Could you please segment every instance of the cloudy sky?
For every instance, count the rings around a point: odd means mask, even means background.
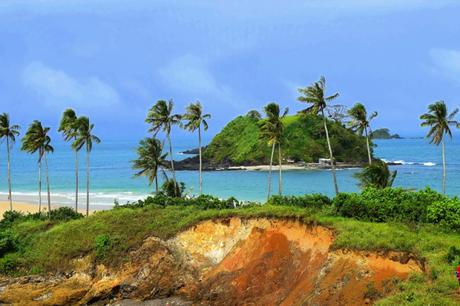
[[[78,113],[91,116],[99,135],[104,138],[142,137],[147,129],[143,119],[148,109],[156,100],[174,98],[177,112],[182,112],[186,104],[199,99],[212,117],[209,135],[217,133],[232,117],[252,109],[261,109],[268,101],[276,101],[294,111],[303,108],[296,100],[298,87],[308,85],[325,74],[329,90],[341,92],[337,103],[351,105],[358,100],[380,113],[374,127],[387,127],[404,135],[423,135],[418,118],[428,103],[443,98],[451,108],[460,107],[460,2],[456,0],[305,0],[276,1],[162,0],[143,1],[98,0],[1,0],[0,8],[0,112],[9,112],[13,120],[25,126],[34,119],[40,119],[47,125],[56,127],[61,113],[67,107],[74,107]]]

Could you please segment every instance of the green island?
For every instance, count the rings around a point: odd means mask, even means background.
[[[389,129],[387,128],[380,128],[382,129],[377,129],[371,133],[372,138],[377,139],[401,139],[402,137],[398,134],[391,134]]]
[[[260,126],[264,120],[250,112],[246,115],[239,116],[228,123],[212,140],[207,147],[203,149],[203,161],[209,168],[230,167],[228,166],[267,165],[270,161],[270,147],[261,135]],[[287,115],[282,120],[284,127],[283,136],[285,140],[283,144],[283,160],[293,163],[303,162],[308,163],[317,163],[320,158],[328,157],[327,144],[324,134],[323,119],[317,116],[308,114]],[[346,128],[342,123],[328,120],[331,144],[337,161],[356,165],[364,163],[367,159],[366,142],[365,138],[355,133],[350,129]],[[196,163],[196,158],[190,158],[177,163],[179,168]]]

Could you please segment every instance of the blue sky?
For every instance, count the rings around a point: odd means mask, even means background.
[[[79,114],[90,115],[101,138],[142,137],[147,129],[144,120],[147,110],[156,100],[174,98],[177,112],[182,112],[187,104],[199,98],[212,117],[208,137],[216,133],[233,117],[253,109],[261,109],[267,102],[276,101],[293,112],[303,107],[296,99],[298,87],[308,85],[325,74],[330,91],[339,91],[341,95],[337,103],[351,105],[358,100],[379,113],[373,127],[388,127],[403,135],[423,135],[418,118],[430,102],[443,98],[451,108],[460,107],[460,2],[455,0],[358,0],[224,1],[214,0],[198,1],[36,0],[23,1],[5,0],[0,2],[0,112],[10,112],[13,121],[25,126],[34,119],[41,119],[46,125],[57,127],[61,112],[68,107],[74,107]],[[180,132],[178,137],[185,137],[185,132]]]

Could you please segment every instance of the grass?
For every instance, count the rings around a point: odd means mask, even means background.
[[[460,246],[460,234],[443,231],[442,227],[431,225],[421,225],[413,226],[397,223],[372,223],[328,215],[327,211],[309,210],[297,207],[264,205],[238,209],[212,210],[203,210],[194,206],[182,207],[172,206],[161,208],[152,206],[134,209],[116,209],[97,213],[87,218],[56,224],[45,221],[31,220],[13,224],[13,229],[18,246],[17,252],[11,253],[4,257],[20,266],[20,274],[62,271],[71,268],[70,259],[85,255],[96,257],[96,240],[107,237],[112,241],[106,255],[99,260],[114,267],[129,259],[129,251],[139,247],[145,238],[152,235],[165,239],[169,238],[203,220],[237,216],[245,218],[256,217],[280,217],[297,218],[309,223],[316,223],[333,228],[336,234],[335,248],[378,251],[387,250],[410,252],[422,259],[426,260],[428,269],[424,275],[414,275],[408,281],[398,284],[396,294],[379,301],[379,305],[458,305],[458,299],[454,292],[458,286],[454,273],[454,266],[447,262],[446,255],[450,246]]]

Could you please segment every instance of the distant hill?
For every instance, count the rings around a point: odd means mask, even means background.
[[[260,124],[262,119],[250,116],[239,116],[227,124],[220,133],[216,135],[203,153],[204,160],[209,166],[220,166],[258,165],[269,163],[270,149],[265,140],[260,139]],[[311,162],[318,162],[318,158],[329,157],[322,119],[313,115],[292,115],[284,118],[285,130],[284,129],[285,143],[282,147],[282,151],[284,160]],[[337,122],[329,121],[330,136],[336,160],[340,162],[361,163],[367,159],[365,139],[357,135]]]
[[[371,137],[374,139],[402,139],[402,137],[400,135],[396,134],[391,134],[389,129],[387,128],[382,128],[376,130],[371,133]]]

